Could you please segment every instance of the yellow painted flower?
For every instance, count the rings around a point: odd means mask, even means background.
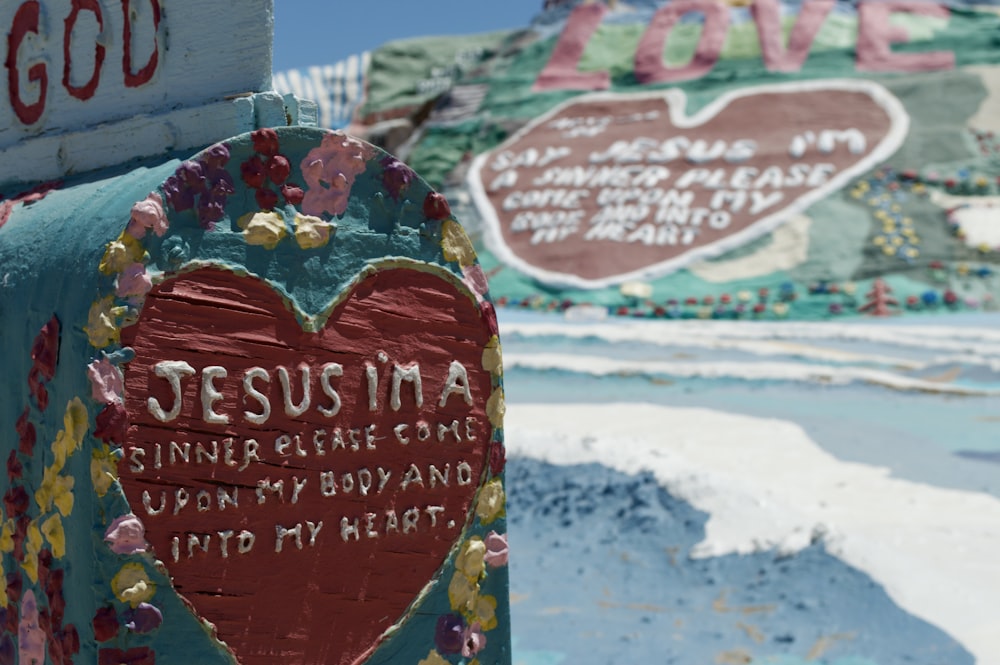
[[[496,378],[499,376],[502,370],[502,352],[498,336],[493,335],[483,351],[482,362],[483,369],[489,372]]]
[[[133,562],[124,565],[120,571],[113,578],[111,584],[113,592],[123,602],[129,603],[133,608],[144,602],[150,601],[156,591],[156,586],[148,577],[145,570],[141,564]]]
[[[250,245],[261,246],[270,250],[274,249],[287,233],[284,220],[280,214],[273,212],[259,212],[241,216],[237,223],[243,230],[245,241]]]
[[[7,607],[8,605],[6,578],[6,572],[2,564],[2,560],[0,560],[0,607]]]
[[[332,231],[336,231],[336,226],[318,217],[297,213],[294,219],[295,239],[301,249],[311,249],[323,247],[328,244]]]
[[[104,255],[99,265],[99,270],[104,274],[109,275],[121,272],[129,265],[141,261],[144,256],[145,251],[140,242],[131,235],[123,231],[119,237],[108,244]]]
[[[442,236],[441,245],[445,260],[451,262],[457,262],[463,267],[472,265],[475,261],[476,254],[471,242],[464,230],[456,221],[448,219],[442,224]]]
[[[499,478],[496,478],[486,483],[480,491],[476,507],[476,513],[482,524],[487,525],[505,514],[505,494],[503,486]]]
[[[781,302],[777,302],[772,305],[772,310],[774,314],[780,317],[786,315],[789,308],[787,304]]]
[[[88,325],[84,327],[91,345],[97,348],[102,348],[119,340],[120,330],[116,323],[118,316],[123,313],[125,309],[114,307],[114,296],[109,295],[93,303],[88,314]]]
[[[475,614],[474,621],[479,623],[483,631],[488,631],[494,629],[498,624],[496,616],[497,601],[494,596],[484,595],[478,597],[474,613]]]
[[[452,609],[461,612],[472,612],[476,605],[478,594],[479,586],[477,582],[469,580],[461,571],[456,571],[449,585],[448,590],[449,599]]]
[[[29,525],[27,531],[27,537],[24,546],[24,556],[21,564],[22,570],[26,573],[33,583],[38,583],[38,555],[41,550],[43,541],[41,532],[34,519]]]
[[[13,551],[14,543],[13,544],[14,524],[13,519],[6,519],[0,527],[0,552],[9,553]]]
[[[65,534],[61,519],[58,514],[54,514],[42,523],[41,527],[41,531],[48,543],[50,544],[52,553],[55,558],[62,558],[66,552],[66,547]]]
[[[90,466],[92,483],[96,493],[100,497],[104,497],[114,482],[118,481],[117,470],[117,465],[109,446],[103,444],[94,449]]]
[[[504,418],[506,411],[503,389],[498,387],[493,392],[487,401],[486,408],[488,417],[492,425],[497,428],[502,427]]]
[[[88,416],[86,408],[79,397],[76,397],[67,404],[67,408],[64,417],[64,425],[65,429],[70,435],[75,448],[79,448],[88,429]]]
[[[54,466],[44,469],[42,481],[35,493],[35,499],[42,513],[49,512],[54,504],[63,516],[70,516],[74,503],[73,490],[75,479],[71,476],[61,476]]]
[[[485,562],[486,546],[483,540],[478,537],[473,537],[464,543],[457,556],[455,562],[455,567],[471,580],[478,580],[485,571]]]
[[[419,661],[417,665],[450,665],[449,661],[445,660],[442,656],[432,649],[426,658]]]

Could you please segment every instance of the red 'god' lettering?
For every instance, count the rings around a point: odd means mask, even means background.
[[[49,96],[50,78],[45,54],[38,51],[38,45],[48,38],[43,29],[41,18],[42,6],[39,0],[26,0],[17,8],[7,32],[5,66],[7,70],[9,102],[18,120],[26,126],[36,124],[43,116]],[[158,37],[161,19],[160,0],[120,0],[122,32],[121,39],[123,57],[121,65],[124,86],[134,88],[143,86],[152,80],[159,66],[161,45]],[[81,101],[91,99],[98,91],[104,69],[107,47],[99,38],[94,40],[93,57],[90,62],[74,62],[74,53],[88,53],[88,49],[74,50],[74,30],[86,12],[91,14],[100,34],[104,34],[109,0],[72,0],[69,12],[63,22],[62,46],[63,66],[61,84],[69,95]],[[148,61],[140,64],[134,63],[134,23],[136,14],[133,2],[148,2],[152,23],[151,42],[142,50],[151,52]],[[75,85],[73,73],[89,70],[91,75],[82,83]]]

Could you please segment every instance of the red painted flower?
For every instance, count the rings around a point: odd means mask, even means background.
[[[262,210],[272,210],[277,206],[278,200],[278,195],[272,190],[265,188],[261,188],[256,191],[255,198],[258,205]]]
[[[254,189],[258,189],[263,186],[266,178],[265,167],[263,162],[258,155],[254,155],[246,161],[241,164],[241,178],[247,186]]]
[[[117,636],[120,626],[116,611],[110,606],[105,606],[97,610],[93,618],[92,623],[95,637],[98,641],[103,642],[110,640]]]
[[[147,647],[139,647],[125,650],[110,648],[100,649],[98,656],[98,665],[155,665],[155,654]]]
[[[15,427],[19,437],[19,451],[27,455],[32,455],[37,436],[34,424],[28,420],[29,411],[27,407],[17,421]]]
[[[264,155],[269,156],[276,155],[279,151],[279,143],[277,134],[275,130],[270,128],[264,128],[251,133],[251,137],[255,151]]]
[[[294,206],[302,205],[301,204],[304,198],[304,191],[298,186],[291,183],[287,183],[281,186],[281,192],[287,203]]]
[[[114,402],[105,407],[98,415],[96,419],[96,426],[94,430],[94,436],[106,443],[124,444],[129,421],[127,413],[122,403]]]
[[[282,155],[275,155],[268,160],[268,176],[273,183],[280,185],[284,183],[289,177],[291,170],[291,166],[287,158]]]
[[[423,213],[426,218],[437,220],[444,220],[451,217],[451,212],[449,204],[445,197],[441,194],[437,192],[429,192],[425,198],[423,205]]]

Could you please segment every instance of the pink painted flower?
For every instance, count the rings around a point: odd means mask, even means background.
[[[163,202],[161,196],[155,192],[148,195],[145,199],[134,204],[131,210],[131,217],[126,230],[128,234],[137,239],[143,238],[148,230],[152,230],[158,237],[163,237],[168,229],[169,223],[163,207]]]
[[[462,267],[464,282],[476,296],[477,300],[481,301],[488,291],[488,285],[487,278],[481,267],[477,264],[467,265]]]
[[[109,527],[105,535],[105,541],[109,543],[111,550],[118,554],[129,554],[145,552],[149,546],[144,535],[144,526],[137,516],[131,513],[116,518]]]
[[[495,531],[491,531],[484,540],[486,547],[485,561],[488,566],[496,568],[508,565],[508,551],[507,534],[500,534]]]
[[[366,162],[372,155],[370,146],[338,132],[331,132],[324,136],[319,147],[313,148],[302,161],[300,165],[307,188],[302,203],[302,211],[309,215],[319,216],[325,213],[336,215],[342,214],[346,209],[350,194],[355,178],[366,170]]]
[[[471,658],[481,651],[486,645],[486,636],[482,631],[479,623],[474,623],[466,628],[463,638],[462,655],[466,658]]]
[[[39,613],[36,599],[32,590],[28,589],[21,598],[20,619],[18,628],[19,650],[19,663],[45,663],[46,641],[45,633],[39,623]]]
[[[87,371],[91,384],[93,399],[104,404],[110,404],[114,402],[121,402],[123,393],[123,378],[120,370],[110,362],[106,356],[88,365]]]
[[[151,289],[152,285],[151,279],[147,273],[144,264],[136,262],[128,265],[119,275],[117,281],[116,295],[120,297],[126,297],[143,296]]]

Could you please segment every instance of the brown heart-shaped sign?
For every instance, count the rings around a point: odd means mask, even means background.
[[[685,115],[686,97],[680,90],[634,95],[612,94],[589,95],[569,101],[529,124],[498,148],[475,159],[468,180],[478,206],[487,223],[489,247],[505,262],[537,279],[559,286],[596,289],[630,279],[652,278],[737,247],[765,233],[892,155],[906,136],[909,120],[901,104],[884,88],[867,80],[803,82],[743,89],[722,96],[692,116]]]
[[[217,268],[203,268],[172,277],[148,293],[139,321],[123,331],[123,341],[136,352],[125,371],[126,409],[131,419],[119,472],[125,495],[146,526],[146,536],[179,591],[244,665],[280,663],[352,663],[366,656],[434,578],[469,521],[471,503],[482,481],[493,431],[485,408],[491,392],[491,376],[481,365],[492,332],[468,292],[444,272],[412,265],[383,266],[357,281],[323,320],[297,320],[290,306],[264,281]]]

